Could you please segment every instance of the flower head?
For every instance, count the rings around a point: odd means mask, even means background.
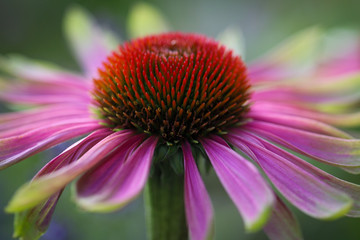
[[[75,191],[77,204],[89,211],[112,211],[123,207],[140,193],[148,180],[166,172],[167,176],[179,176],[184,187],[184,204],[190,239],[207,239],[211,235],[213,213],[211,203],[197,166],[201,154],[212,167],[242,216],[247,230],[253,231],[265,226],[266,233],[273,239],[302,239],[294,216],[281,199],[272,189],[259,170],[263,171],[279,193],[295,206],[310,216],[322,219],[331,219],[346,215],[358,217],[360,212],[360,186],[339,179],[304,161],[303,156],[356,173],[360,165],[360,141],[331,125],[337,125],[328,114],[303,103],[299,94],[293,99],[273,95],[288,91],[296,92],[301,85],[282,84],[289,77],[303,75],[280,61],[281,52],[249,66],[249,78],[243,61],[229,49],[213,40],[201,35],[178,33],[169,33],[144,37],[123,44],[109,55],[105,43],[100,37],[101,31],[97,26],[86,30],[91,35],[83,39],[92,39],[84,45],[74,40],[76,53],[84,68],[85,74],[79,75],[28,63],[8,62],[3,63],[12,74],[27,81],[18,84],[8,83],[6,91],[1,92],[0,97],[8,102],[35,105],[34,109],[0,115],[0,167],[4,168],[65,141],[88,134],[56,157],[43,167],[30,183],[25,185],[17,192],[7,208],[8,212],[17,212],[15,236],[27,238],[38,238],[46,229],[57,202],[65,186],[76,179]],[[87,18],[82,12],[75,12],[69,16],[80,23]],[[167,156],[175,149],[173,157],[159,157],[164,148]],[[180,166],[176,160],[175,155],[180,157]],[[295,156],[290,150],[299,154]]]
[[[203,36],[190,34],[173,33],[151,36],[135,40],[120,47],[118,52],[113,52],[104,65],[104,70],[100,70],[100,76],[96,79],[93,93],[100,111],[100,116],[105,119],[108,126],[112,128],[132,129],[158,136],[169,143],[175,143],[187,140],[197,140],[202,136],[212,133],[224,132],[229,128],[242,121],[247,110],[247,101],[249,97],[249,85],[244,64],[238,56],[234,56],[230,51],[216,42]]]

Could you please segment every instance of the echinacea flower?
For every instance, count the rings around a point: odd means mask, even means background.
[[[85,21],[86,17],[77,10],[69,16],[83,23],[78,33],[70,24],[70,38],[84,71],[83,76],[26,62],[4,62],[9,72],[23,81],[5,84],[0,98],[8,102],[33,106],[28,110],[0,115],[0,167],[5,168],[65,141],[87,135],[46,164],[30,182],[19,189],[7,207],[7,211],[16,213],[15,238],[36,239],[46,230],[57,202],[65,186],[75,180],[75,199],[82,208],[89,211],[106,212],[119,209],[138,196],[147,184],[146,194],[149,210],[151,239],[192,239],[197,240],[211,238],[213,213],[211,203],[198,169],[201,161],[211,165],[228,194],[240,212],[247,230],[254,231],[263,227],[271,239],[302,239],[301,234],[295,218],[282,199],[283,197],[306,214],[319,219],[333,219],[345,215],[356,217],[360,216],[360,186],[334,177],[304,160],[303,156],[353,172],[360,168],[360,141],[331,125],[336,123],[311,106],[294,101],[272,99],[271,91],[284,91],[284,86],[270,82],[303,75],[285,61],[268,57],[247,68],[241,58],[223,45],[202,35],[175,32],[147,36],[124,43],[110,54],[102,34],[109,36]],[[264,173],[277,191],[272,189],[262,173]]]

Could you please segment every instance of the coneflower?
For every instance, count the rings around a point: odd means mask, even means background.
[[[337,178],[319,169],[288,150],[352,172],[360,166],[360,141],[326,123],[328,118],[320,119],[321,113],[283,98],[281,102],[274,100],[269,93],[284,88],[262,88],[261,81],[257,81],[255,73],[249,79],[246,67],[242,59],[224,46],[209,38],[201,35],[176,32],[149,36],[122,44],[100,64],[107,52],[100,41],[90,40],[94,45],[78,53],[87,72],[82,76],[39,68],[12,68],[14,74],[28,81],[8,85],[0,97],[8,102],[35,105],[33,109],[0,115],[0,167],[4,168],[65,141],[88,134],[45,165],[29,184],[22,186],[5,210],[17,213],[15,236],[25,239],[36,239],[46,230],[58,199],[66,185],[75,180],[76,201],[83,208],[89,211],[107,212],[119,209],[139,195],[146,185],[146,198],[150,239],[192,239],[197,240],[211,238],[213,213],[210,199],[201,178],[198,168],[200,161],[212,166],[222,184],[239,211],[249,232],[264,228],[270,239],[302,239],[301,235],[294,217],[278,195],[279,193],[300,210],[313,217],[323,219],[333,219],[345,215],[358,217],[360,212],[360,186]],[[261,172],[265,174],[277,191],[273,191]]]

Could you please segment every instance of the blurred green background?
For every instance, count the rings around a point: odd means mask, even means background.
[[[290,34],[309,26],[318,25],[328,28],[360,28],[360,0],[306,0],[302,1],[276,0],[263,1],[259,0],[222,0],[184,0],[180,1],[154,0],[148,2],[159,8],[169,21],[169,25],[175,30],[201,33],[214,37],[228,26],[241,28],[244,34],[246,45],[247,59],[253,59]],[[111,28],[123,39],[127,40],[126,21],[130,9],[137,2],[128,0],[112,0],[108,1],[90,0],[77,1],[65,0],[0,0],[0,54],[18,53],[32,58],[51,61],[73,70],[79,69],[67,45],[62,29],[63,15],[72,4],[78,4],[86,8],[103,24]],[[146,238],[142,196],[121,211],[110,214],[96,214],[83,212],[76,207],[71,198],[69,188],[60,200],[48,232],[43,236],[42,240],[67,240],[84,239],[89,240],[142,239]],[[227,196],[213,173],[204,177],[214,205],[215,215],[216,239],[267,239],[263,233],[245,234],[241,218],[236,209]],[[305,239],[352,240],[360,240],[360,219],[343,218],[335,221],[321,221],[310,218],[295,210],[302,227]],[[0,208],[3,209],[17,188],[28,180],[57,152],[61,151],[61,147],[31,158],[0,173]],[[12,216],[0,211],[0,240],[12,240]],[[328,168],[328,170],[345,179],[360,183],[360,176],[353,176]]]

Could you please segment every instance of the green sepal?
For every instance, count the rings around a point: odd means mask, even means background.
[[[175,144],[161,143],[156,148],[153,160],[153,165],[159,165],[160,167],[163,165],[169,165],[176,174],[180,175],[184,173],[184,168],[182,151],[181,150],[180,145]]]
[[[33,212],[32,214],[30,210],[29,210],[21,212],[15,213],[14,218],[14,231],[13,236],[14,238],[18,238],[22,240],[36,240],[38,239],[45,233],[46,229],[42,229],[40,230],[36,225],[36,219]]]
[[[170,160],[170,165],[176,174],[179,175],[184,174],[184,164],[183,157],[181,153],[182,152],[178,152],[178,153],[173,155],[173,156]]]
[[[201,173],[209,174],[212,168],[211,162],[210,161],[201,144],[191,144],[192,148],[192,153],[194,157],[195,161],[200,172]]]
[[[62,192],[62,190],[50,197],[46,200],[32,208],[19,212],[15,212],[14,227],[14,232],[13,237],[18,238],[22,240],[36,240],[40,238],[46,231],[50,223],[50,220],[58,200]]]

